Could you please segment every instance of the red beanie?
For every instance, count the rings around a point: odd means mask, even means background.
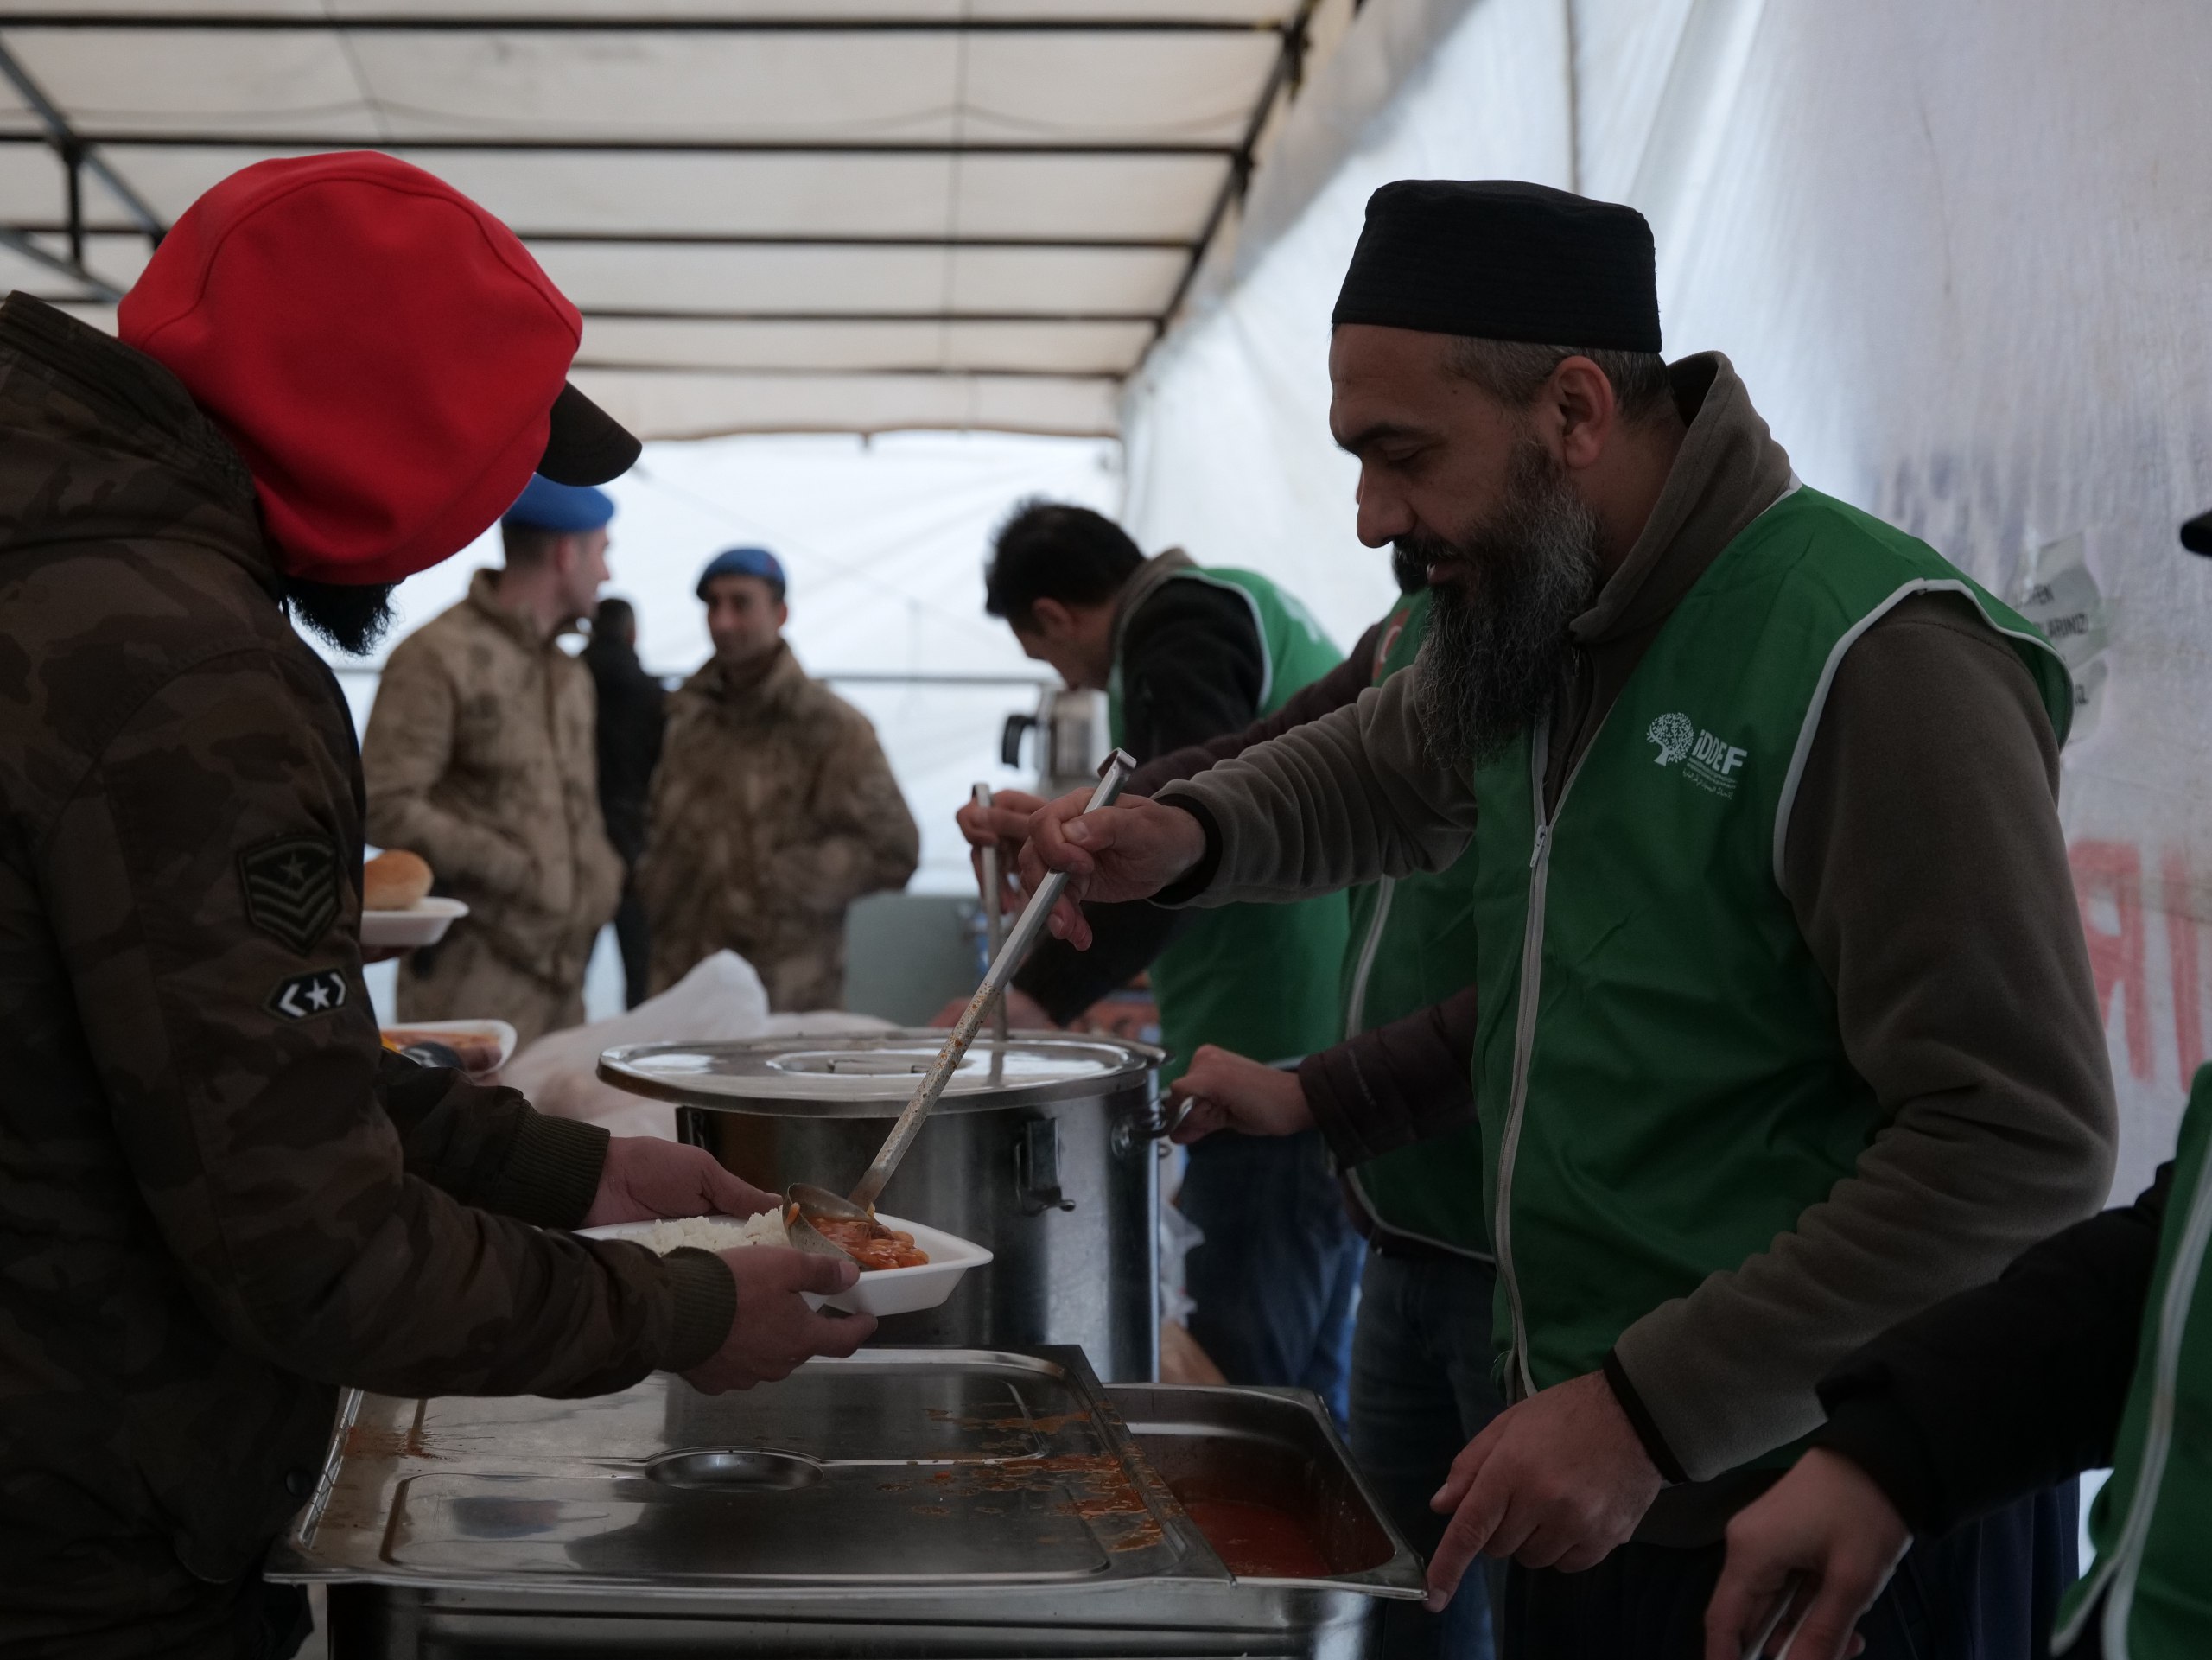
[[[205,193],[175,225],[118,309],[120,339],[168,367],[238,448],[257,484],[268,530],[290,575],[353,585],[393,582],[449,557],[488,527],[521,492],[547,447],[550,414],[581,337],[581,318],[513,234],[492,215],[429,173],[378,152],[347,152],[257,162]]]

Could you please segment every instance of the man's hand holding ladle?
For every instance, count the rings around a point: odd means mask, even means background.
[[[1076,791],[1046,804],[1032,815],[1020,859],[1024,889],[1033,893],[1049,872],[1065,871],[1069,881],[1046,924],[1048,932],[1082,951],[1089,948],[1093,936],[1080,908],[1083,901],[1108,903],[1148,898],[1189,873],[1205,855],[1205,835],[1196,817],[1173,806],[1138,797],[1087,812],[1088,792]]]

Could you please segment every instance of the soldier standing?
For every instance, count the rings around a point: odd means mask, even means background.
[[[582,1021],[583,975],[599,930],[613,917],[623,886],[623,864],[607,837],[598,795],[594,694],[591,675],[557,643],[595,607],[614,505],[602,492],[534,477],[501,520],[505,568],[476,572],[466,598],[396,646],[385,666],[362,747],[371,840],[420,853],[438,874],[439,891],[467,901],[472,914],[437,946],[414,953],[401,967],[397,1003],[403,1021],[496,1016],[513,1023],[522,1042]]]
[[[776,1012],[842,1008],[845,910],[867,892],[902,888],[918,862],[918,833],[868,719],[804,671],[780,633],[789,617],[784,567],[766,549],[728,549],[709,563],[697,584],[716,654],[671,698],[665,747],[654,779],[645,856],[638,878],[647,915],[654,991],[664,989],[713,951],[733,949],[754,965]]]

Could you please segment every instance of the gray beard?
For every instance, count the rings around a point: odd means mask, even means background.
[[[1548,451],[1532,441],[1518,447],[1510,463],[1506,499],[1489,519],[1457,544],[1423,537],[1401,544],[1441,567],[1460,566],[1459,574],[1433,584],[1430,627],[1415,664],[1420,671],[1414,707],[1433,754],[1453,761],[1486,762],[1549,711],[1558,693],[1566,662],[1571,621],[1591,605],[1599,585],[1601,565],[1597,515]]]

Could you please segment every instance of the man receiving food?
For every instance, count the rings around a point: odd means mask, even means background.
[[[406,1395],[605,1392],[664,1367],[712,1391],[785,1374],[812,1353],[850,1352],[873,1325],[810,1313],[801,1295],[850,1285],[849,1266],[779,1250],[652,1253],[570,1237],[575,1225],[760,1209],[770,1202],[694,1150],[539,1116],[519,1097],[383,1053],[360,973],[361,783],[345,699],[285,614],[355,653],[374,639],[397,580],[452,555],[512,502],[535,467],[580,483],[620,473],[637,442],[565,383],[580,319],[500,223],[419,169],[359,152],[259,163],[219,185],[179,219],[119,309],[120,342],[21,293],[0,304],[0,608],[8,619],[0,699],[0,1648],[23,1656],[288,1656],[304,1630],[304,1597],[260,1580],[262,1555],[315,1486],[341,1386]]]
[[[1725,358],[1662,361],[1649,229],[1634,212],[1527,184],[1404,181],[1376,193],[1334,315],[1332,429],[1359,462],[1358,532],[1427,563],[1435,611],[1420,663],[1344,709],[1160,793],[1087,817],[1072,797],[1037,813],[1024,867],[1072,873],[1055,931],[1085,944],[1080,900],[1215,904],[1274,900],[1448,864],[1471,845],[1478,1013],[1473,1072],[1499,1278],[1497,1332],[1513,1404],[1464,1451],[1435,1503],[1456,1512],[1430,1569],[1439,1603],[1478,1551],[1513,1557],[1502,1613],[1508,1654],[1698,1655],[1726,1518],[1771,1482],[1821,1418],[1815,1385],[1831,1364],[1894,1320],[1977,1281],[2101,1200],[2110,1175],[2115,1116],[2102,1033],[2054,804],[2071,689],[2042,637],[1923,544],[1797,482]],[[1980,1545],[1926,1556],[1911,1582],[1923,1598],[2026,1601],[2018,1530],[1992,1527]]]
[[[606,554],[613,503],[603,492],[533,475],[501,518],[505,568],[475,572],[467,597],[398,644],[385,664],[362,745],[371,840],[426,857],[443,892],[468,903],[471,913],[435,945],[415,951],[400,966],[397,1003],[402,1021],[489,1017],[512,1022],[523,1045],[549,1031],[582,1023],[583,975],[600,929],[615,914],[625,870],[607,835],[598,792],[594,686],[588,671],[557,643],[592,611],[607,574]]]

